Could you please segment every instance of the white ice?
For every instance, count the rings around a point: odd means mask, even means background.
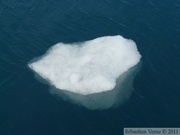
[[[96,95],[95,98],[93,96],[93,100],[98,103],[102,97],[100,93],[115,93],[116,96],[118,92],[113,91],[121,91],[122,95],[118,98],[123,98],[123,93],[128,93],[132,87],[134,76],[135,71],[136,73],[137,66],[140,61],[141,56],[137,49],[135,42],[131,40],[123,38],[124,37],[117,35],[119,36],[108,36],[97,38],[96,39],[80,43],[76,43],[70,44],[59,43],[51,47],[44,56],[28,64],[28,66],[40,76],[47,81],[56,89],[55,93],[64,91],[68,97],[77,102],[87,107],[89,105],[84,105],[85,102],[89,103],[85,97],[92,95]],[[104,95],[104,100],[108,99],[114,101],[107,101],[112,103],[107,106],[111,106],[116,100],[110,98],[116,98],[111,96],[107,98],[107,95]],[[99,94],[101,98],[97,97]],[[105,108],[109,108],[105,105],[107,107],[100,107]]]

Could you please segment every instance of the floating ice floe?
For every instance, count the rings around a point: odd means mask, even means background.
[[[35,73],[51,85],[51,93],[55,94],[65,99],[84,106],[90,109],[104,109],[121,104],[129,98],[131,94],[132,90],[133,81],[136,73],[139,67],[141,56],[137,49],[136,44],[132,40],[126,39],[121,36],[105,36],[88,41],[77,43],[69,44],[59,43],[53,46],[42,56],[30,62],[28,65]]]

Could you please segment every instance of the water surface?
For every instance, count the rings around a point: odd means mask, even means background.
[[[122,133],[124,127],[178,127],[180,124],[180,110],[179,106],[180,100],[180,85],[179,87],[180,73],[179,69],[180,63],[180,1],[178,0],[135,0],[97,0],[84,0],[48,0],[29,0],[31,1],[19,0],[15,1],[11,0],[1,0],[0,3],[0,134],[5,135],[118,135]],[[91,111],[85,108],[66,102],[51,95],[48,91],[48,86],[38,82],[35,78],[32,72],[28,69],[27,64],[30,60],[45,53],[45,51],[53,45],[59,42],[65,42],[67,43],[83,41],[107,35],[120,35],[135,41],[142,56],[143,63],[141,71],[136,78],[134,84],[134,91],[130,99],[127,103],[120,107],[113,109]]]

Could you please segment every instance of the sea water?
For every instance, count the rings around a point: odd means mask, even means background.
[[[180,77],[180,50],[179,46],[180,40],[180,2],[177,0],[146,0],[131,1],[125,0],[101,0],[95,1],[71,0],[51,1],[41,0],[37,1],[33,0],[29,1],[21,0],[17,1],[9,0],[2,0],[0,3],[0,134],[5,135],[87,135],[116,135],[123,134],[123,127],[178,127],[180,124],[180,114],[179,103],[180,87],[179,83]],[[111,108],[103,110],[90,110],[63,100],[50,94],[48,85],[38,82],[35,78],[33,73],[28,68],[27,63],[34,58],[43,54],[53,45],[59,42],[68,43],[81,42],[104,36],[112,36],[114,35],[121,35],[128,39],[132,39],[137,45],[137,47],[142,56],[142,66],[134,81],[134,90],[129,100],[123,105],[116,108]]]

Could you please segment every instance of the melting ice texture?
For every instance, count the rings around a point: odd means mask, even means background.
[[[127,100],[130,96],[132,91],[132,86],[134,77],[137,70],[140,62],[141,56],[137,49],[135,42],[118,35],[119,36],[107,36],[94,39],[86,42],[69,44],[59,43],[53,46],[48,50],[46,54],[39,58],[29,63],[28,66],[36,73],[45,80],[52,86],[51,93],[53,93],[73,102],[84,106],[90,109],[103,109],[120,104]]]

